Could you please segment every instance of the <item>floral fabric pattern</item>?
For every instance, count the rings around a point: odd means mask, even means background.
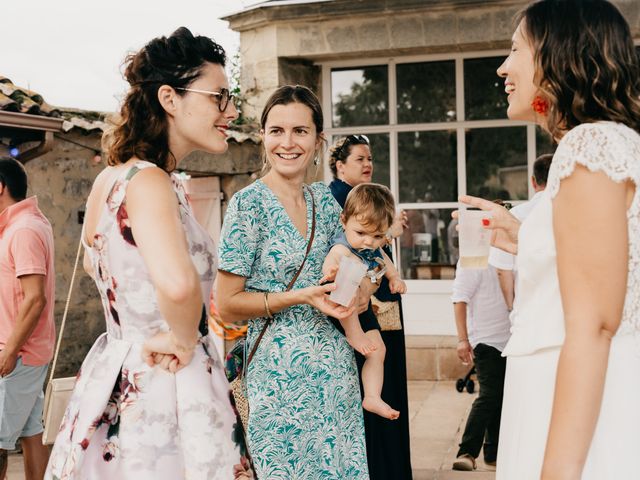
[[[203,305],[204,329],[201,321],[201,335],[191,364],[173,375],[157,367],[149,368],[141,359],[141,347],[146,338],[170,329],[159,310],[154,288],[132,234],[126,209],[125,195],[128,182],[142,168],[156,168],[152,163],[138,162],[115,182],[97,227],[92,247],[85,245],[92,262],[106,320],[106,333],[99,337],[83,363],[51,455],[45,479],[58,480],[110,479],[165,480],[185,479],[226,480],[234,478],[234,465],[241,465],[240,446],[233,439],[237,420],[229,399],[230,391],[213,341],[206,333],[207,305]],[[181,218],[187,237],[190,253],[200,277],[203,297],[208,300],[216,270],[216,262],[212,241],[193,216],[179,181],[173,177],[174,189],[178,198]]]
[[[368,479],[361,401],[354,355],[346,340],[329,321],[327,317],[308,305],[296,305],[278,313],[267,330],[246,373],[247,395],[251,406],[247,432],[249,446],[258,478],[271,480]],[[293,224],[276,196],[259,180],[234,195],[226,212],[219,250],[220,269],[246,278],[245,288],[249,291],[283,292],[303,261],[312,223],[311,195],[305,190],[307,205],[307,238],[303,237]],[[314,242],[304,267],[292,290],[319,284],[322,264],[332,239],[339,229],[340,208],[325,185],[318,183],[311,186],[316,205],[316,229]],[[247,341],[248,349],[257,338],[266,318],[250,320]]]

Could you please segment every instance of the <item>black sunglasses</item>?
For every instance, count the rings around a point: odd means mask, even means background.
[[[342,156],[344,149],[352,145],[370,145],[369,139],[366,135],[362,135],[358,134],[359,135],[348,135],[338,150],[337,155],[338,159]]]

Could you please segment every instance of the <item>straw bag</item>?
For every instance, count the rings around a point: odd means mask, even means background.
[[[399,301],[390,301],[386,302],[378,300],[374,295],[371,299],[373,309],[382,331],[395,331],[402,330],[402,326],[400,316],[400,308]]]
[[[64,329],[77,268],[82,248],[82,243],[80,239],[67,297],[66,303],[58,336],[54,356],[46,389],[43,412],[44,431],[43,434],[43,444],[47,445],[53,444],[59,431],[65,411],[75,384],[76,377],[53,378],[55,370]]]
[[[246,394],[246,390],[245,373],[268,327],[273,321],[273,317],[269,317],[265,323],[249,354],[248,358],[245,357],[246,351],[246,344],[245,339],[238,341],[231,350],[227,357],[231,355],[238,359],[246,359],[239,368],[238,374],[230,383],[232,394],[234,398],[236,409],[246,432],[248,422],[249,412],[249,403]],[[312,222],[311,231],[304,258],[300,267],[288,285],[285,291],[290,291],[302,271],[308,257],[315,236],[316,220],[316,211],[314,198],[311,190],[308,188],[312,201]]]

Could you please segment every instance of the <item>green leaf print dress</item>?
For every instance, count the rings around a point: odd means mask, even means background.
[[[248,427],[248,441],[258,478],[271,480],[368,479],[366,451],[360,394],[354,355],[344,336],[338,332],[325,315],[308,305],[296,305],[279,312],[265,334],[247,372],[247,390],[250,407]],[[307,207],[307,238],[302,237],[276,196],[260,179],[233,196],[226,212],[219,250],[219,269],[244,277],[246,291],[283,292],[302,262],[311,228],[312,198],[305,188]],[[327,187],[320,183],[310,185],[316,204],[316,229],[315,238],[304,268],[294,286],[294,290],[317,285],[322,275],[321,268],[332,238],[340,227],[339,218],[341,210]],[[257,318],[249,321],[248,344],[250,349],[266,319]]]

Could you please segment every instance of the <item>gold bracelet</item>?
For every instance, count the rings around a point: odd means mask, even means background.
[[[268,292],[265,292],[264,295],[264,305],[267,318],[271,319],[272,318],[273,318],[272,312],[270,310],[268,302]]]

